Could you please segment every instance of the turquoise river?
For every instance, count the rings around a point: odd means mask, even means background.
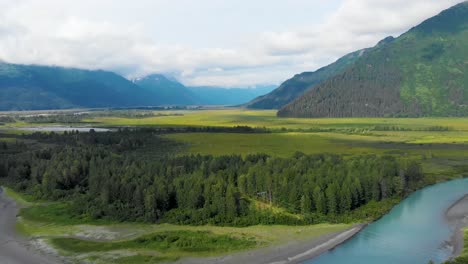
[[[442,263],[452,255],[452,249],[448,243],[454,231],[453,227],[449,226],[445,218],[445,212],[454,203],[468,193],[468,179],[460,179],[431,186],[416,192],[400,203],[381,219],[369,225],[354,237],[333,250],[305,263],[310,264],[401,264],[426,264],[431,260],[435,263]]]

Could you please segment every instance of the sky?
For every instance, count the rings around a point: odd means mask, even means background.
[[[313,71],[334,61],[345,54],[364,48],[374,46],[379,40],[391,35],[396,37],[425,20],[462,1],[460,0],[234,0],[31,0],[0,0],[0,60],[12,63],[50,65],[114,71],[128,78],[134,78],[153,73],[162,73],[175,78],[187,85],[199,86],[248,87],[269,84],[278,84],[300,72]]]

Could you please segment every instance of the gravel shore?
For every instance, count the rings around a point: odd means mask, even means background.
[[[33,245],[30,241],[17,235],[15,231],[16,217],[18,210],[16,203],[6,195],[0,186],[0,264],[46,264],[65,263],[60,261],[54,257],[40,253]]]
[[[454,235],[452,236],[451,243],[453,247],[453,256],[455,257],[460,255],[463,249],[464,244],[463,229],[468,226],[468,195],[466,195],[459,200],[446,211],[446,219],[450,225],[454,227],[455,229]]]

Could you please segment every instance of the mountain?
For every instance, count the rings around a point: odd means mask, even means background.
[[[190,105],[199,104],[199,101],[194,93],[176,80],[172,80],[163,75],[159,74],[154,74],[133,80],[134,84],[142,88],[147,92],[151,93],[155,99],[155,105]]]
[[[394,40],[367,52],[351,67],[339,74],[326,80],[307,92],[299,98],[284,107],[278,112],[278,116],[287,117],[408,117],[435,116],[468,116],[468,2],[465,1],[425,21]]]
[[[77,108],[122,107],[168,105],[231,105],[244,103],[259,95],[272,91],[272,87],[261,87],[249,89],[233,89],[209,87],[186,87],[177,81],[160,74],[153,74],[130,81],[119,75],[112,72],[99,70],[95,71],[71,68],[13,64],[0,62],[0,110],[35,110]]]
[[[238,105],[243,104],[261,95],[267,94],[273,90],[277,86],[270,86],[259,86],[252,88],[234,88],[212,87],[205,86],[195,87],[188,87],[193,94],[195,94],[201,104],[206,105]]]
[[[261,86],[253,88],[230,88],[203,86],[186,87],[175,79],[171,79],[161,74],[154,74],[133,80],[132,82],[146,91],[151,93],[155,96],[157,105],[236,105],[244,103],[260,95],[270,92],[274,88],[271,86]]]
[[[21,65],[5,63],[0,63],[0,110],[26,110],[49,109],[59,109],[77,107],[105,107],[116,106],[123,107],[149,105],[154,105],[152,95],[126,79],[114,73],[100,70],[96,71],[85,70],[70,68],[41,66],[31,65]]]
[[[366,48],[346,55],[335,62],[314,72],[305,72],[297,75],[281,84],[278,88],[267,94],[256,98],[243,106],[254,109],[278,109],[289,103],[300,96],[306,91],[323,81],[341,72],[352,64],[361,56],[366,52]]]

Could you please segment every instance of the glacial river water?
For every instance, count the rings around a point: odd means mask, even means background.
[[[436,263],[440,263],[446,260],[451,256],[452,248],[448,243],[454,231],[445,218],[445,212],[454,203],[468,193],[468,179],[460,179],[431,186],[416,192],[410,196],[379,220],[369,225],[353,238],[333,250],[305,263],[310,264],[390,264],[427,264],[431,259]]]

